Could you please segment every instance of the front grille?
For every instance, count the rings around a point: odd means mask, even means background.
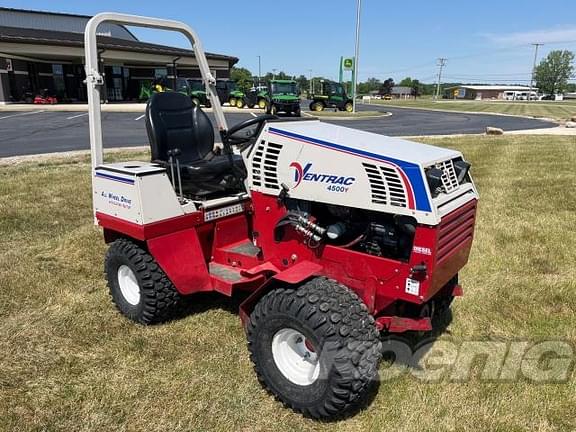
[[[474,231],[477,200],[473,200],[443,217],[439,225],[437,253],[437,260],[439,263],[448,257],[465,243],[472,240]]]
[[[443,191],[446,193],[450,193],[458,188],[459,184],[454,166],[453,160],[447,160],[436,165],[436,167],[442,170],[443,174],[441,178],[442,182]]]

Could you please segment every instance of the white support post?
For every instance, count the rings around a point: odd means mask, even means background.
[[[211,101],[216,122],[219,129],[225,132],[228,128],[216,90],[216,81],[209,68],[205,53],[201,42],[194,30],[183,22],[108,12],[98,14],[89,20],[86,26],[84,36],[86,63],[86,79],[88,98],[89,123],[92,165],[92,170],[102,163],[103,159],[100,95],[103,79],[98,69],[98,60],[96,32],[99,25],[104,22],[109,22],[117,24],[177,31],[185,35],[191,43],[200,71],[208,92],[208,96]]]

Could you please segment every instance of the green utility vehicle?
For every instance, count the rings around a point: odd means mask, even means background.
[[[352,99],[348,97],[342,84],[331,81],[320,81],[320,92],[312,94],[308,98],[312,100],[309,107],[311,111],[322,111],[326,108],[333,108],[342,111],[353,112],[353,103]]]
[[[203,105],[207,107],[211,107],[211,103],[207,96],[206,90],[204,85],[201,79],[178,78],[176,82],[176,87],[177,91],[191,97],[192,101],[198,106]]]
[[[288,114],[293,114],[297,116],[301,115],[300,100],[298,86],[295,80],[271,80],[268,86],[268,90],[266,110],[267,113],[275,115],[279,112],[284,112]]]

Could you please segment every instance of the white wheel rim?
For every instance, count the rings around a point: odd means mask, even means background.
[[[137,305],[140,301],[140,288],[138,282],[134,273],[127,265],[121,265],[118,269],[117,275],[118,277],[118,282],[122,295],[127,302],[132,305]]]
[[[311,342],[306,343],[306,337],[298,331],[291,328],[285,328],[278,331],[274,336],[272,342],[272,353],[276,366],[285,377],[294,384],[305,386],[313,384],[318,378],[320,370],[319,356],[315,351],[311,349]]]

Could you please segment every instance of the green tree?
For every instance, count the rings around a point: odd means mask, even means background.
[[[380,80],[376,78],[372,77],[369,77],[366,82],[364,82],[358,83],[357,90],[358,94],[368,94],[369,92],[378,90],[380,88],[381,84]]]
[[[575,56],[573,52],[566,50],[555,50],[550,52],[546,58],[542,60],[535,70],[536,85],[543,93],[552,94],[563,93],[566,89],[569,80],[574,74],[574,63]]]
[[[391,78],[387,78],[382,84],[380,88],[380,94],[385,95],[390,95],[392,91],[392,89],[395,85],[394,80]]]
[[[307,91],[309,87],[309,81],[306,76],[301,74],[301,75],[296,78],[300,92],[303,93]]]
[[[413,96],[416,98],[422,94],[422,86],[419,80],[415,79],[411,81],[412,95]]]
[[[230,79],[236,82],[237,87],[243,91],[247,92],[252,87],[253,83],[253,75],[248,69],[240,67],[232,67],[230,74]]]
[[[406,87],[413,87],[413,81],[411,77],[407,77],[400,81],[401,82],[397,85],[401,86]]]

